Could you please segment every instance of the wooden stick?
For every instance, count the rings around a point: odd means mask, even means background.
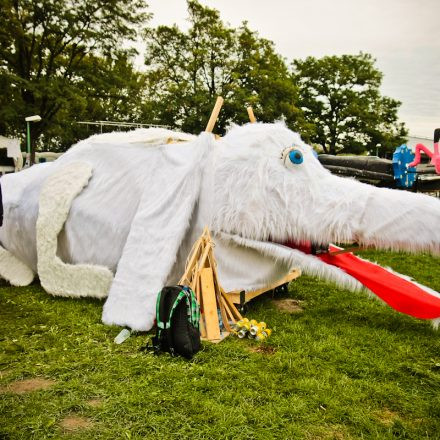
[[[218,306],[223,323],[223,327],[224,326],[226,331],[231,332],[231,326],[230,328],[228,317],[223,303],[221,298],[222,298],[221,292],[218,285],[214,279],[215,292]]]
[[[236,319],[232,312],[231,311],[223,296],[224,295],[220,295],[221,300],[224,307],[229,320],[233,321],[233,323],[236,323]]]
[[[247,106],[247,110],[250,122],[253,123],[255,123],[257,121],[253,111],[253,109],[250,105],[248,108]]]
[[[206,132],[212,133],[213,129],[218,118],[218,116],[224,101],[222,97],[218,96],[207,125],[205,131]]]
[[[223,322],[226,331],[231,332],[232,330],[229,324],[229,320],[226,311],[226,309],[222,300],[222,293],[217,274],[216,272],[215,261],[212,251],[211,251],[208,257],[209,266],[211,267],[213,274],[214,289],[215,291],[217,302]]]
[[[194,268],[192,272],[192,276],[190,281],[189,284],[192,290],[195,291],[195,289],[197,289],[198,282],[199,278],[197,275],[196,268]]]
[[[198,262],[197,268],[197,272],[200,272],[203,267],[204,269],[206,261],[212,248],[210,242],[207,242],[205,247],[203,253]]]
[[[189,277],[200,255],[200,253],[202,242],[201,238],[199,238],[196,242],[192,249],[192,254],[185,269],[185,272],[179,282],[179,284],[183,284],[185,280],[191,281]]]
[[[232,313],[235,315],[236,319],[241,320],[243,319],[241,314],[239,312],[235,306],[229,298],[227,294],[223,291],[222,290],[222,295],[225,300],[227,303]]]
[[[362,246],[353,246],[355,247],[350,247],[343,249],[337,251],[329,252],[330,255],[337,255],[350,252],[354,252],[366,249],[366,247]]]

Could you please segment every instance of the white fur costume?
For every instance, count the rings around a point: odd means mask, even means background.
[[[249,124],[242,127],[235,127],[222,139],[215,141],[212,135],[204,133],[197,137],[156,129],[98,135],[79,143],[53,163],[41,165],[2,178],[4,224],[0,231],[0,240],[4,248],[0,254],[0,275],[11,280],[9,258],[20,261],[23,276],[18,284],[29,283],[32,272],[39,272],[44,287],[53,294],[76,296],[109,296],[104,307],[103,321],[109,324],[126,325],[137,330],[147,330],[153,325],[156,294],[164,284],[176,283],[182,273],[188,252],[206,224],[214,234],[220,279],[226,290],[239,289],[250,290],[262,287],[278,279],[294,266],[306,273],[328,279],[353,290],[362,288],[360,283],[336,267],[328,265],[315,257],[272,242],[311,240],[318,243],[334,241],[353,241],[382,248],[440,253],[440,201],[427,196],[378,188],[332,175],[324,169],[301,138],[281,124]],[[301,150],[304,160],[301,164],[290,163],[287,153],[293,149]],[[67,216],[67,220],[59,236],[56,255],[53,239]],[[68,195],[54,191],[54,187],[70,189]],[[169,138],[188,142],[166,144]],[[92,174],[87,186],[81,191],[88,178],[88,169]],[[50,203],[50,198],[59,199],[62,204]],[[73,198],[70,212],[65,208]],[[45,244],[45,233],[51,245]],[[113,281],[109,278],[110,270],[114,275]]]

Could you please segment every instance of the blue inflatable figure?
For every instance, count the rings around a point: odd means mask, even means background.
[[[405,145],[400,145],[402,146],[398,146],[393,154],[392,164],[393,168],[394,178],[396,182],[397,187],[404,188],[412,188],[417,177],[416,167],[407,167],[413,161],[415,156],[413,152]]]

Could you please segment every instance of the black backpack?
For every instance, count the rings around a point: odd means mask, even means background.
[[[153,347],[156,353],[162,351],[171,353],[171,355],[180,355],[190,360],[200,349],[201,344],[200,339],[199,322],[200,318],[200,308],[193,291],[188,286],[165,286],[158,294],[156,305],[156,311],[157,331],[156,336],[152,338]]]

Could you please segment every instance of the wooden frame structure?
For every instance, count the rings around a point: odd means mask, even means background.
[[[200,329],[202,339],[215,343],[219,342],[229,335],[232,330],[231,326],[243,318],[234,304],[243,305],[252,299],[266,292],[286,284],[299,277],[301,273],[299,269],[294,269],[278,281],[264,288],[249,292],[237,291],[225,292],[220,283],[217,271],[217,265],[214,255],[214,245],[208,228],[206,226],[203,232],[193,246],[186,263],[185,271],[179,282],[180,285],[187,285],[194,291],[201,308]]]
[[[206,340],[212,342],[219,342],[229,335],[232,330],[230,326],[234,324],[239,320],[243,318],[221,286],[218,277],[216,263],[213,251],[214,245],[208,228],[205,227],[203,233],[195,243],[189,255],[184,273],[179,282],[180,285],[188,285],[194,291],[201,308],[200,329],[202,340]],[[225,331],[221,331],[223,326]]]

